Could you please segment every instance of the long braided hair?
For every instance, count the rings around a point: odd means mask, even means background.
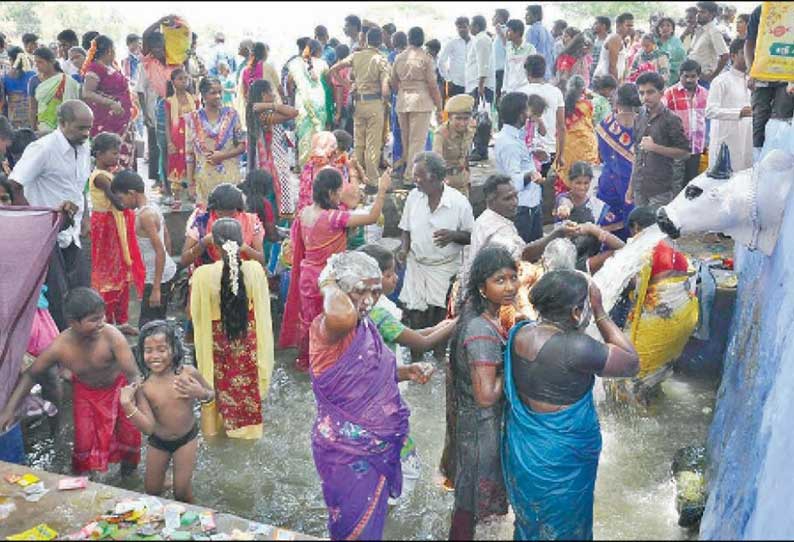
[[[220,287],[220,306],[221,320],[224,332],[229,341],[241,340],[247,338],[248,328],[248,300],[240,257],[240,248],[243,244],[242,229],[239,223],[231,218],[223,218],[216,221],[212,227],[213,241],[215,245],[221,248],[223,265]]]
[[[253,105],[264,101],[264,96],[273,92],[272,87],[268,81],[264,80],[257,80],[252,83],[249,89],[246,105],[246,124],[248,143],[247,147],[249,170],[253,170],[256,166],[257,140],[261,130],[261,126],[258,114],[253,111]]]

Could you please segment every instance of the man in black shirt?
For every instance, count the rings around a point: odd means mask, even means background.
[[[661,207],[671,202],[676,195],[673,186],[673,161],[687,159],[689,155],[690,144],[683,128],[681,120],[662,103],[662,92],[665,82],[657,72],[646,72],[637,79],[638,90],[644,106],[634,125],[635,160],[631,178],[626,195],[626,202],[641,206]]]

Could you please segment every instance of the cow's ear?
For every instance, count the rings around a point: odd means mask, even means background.
[[[711,178],[723,180],[730,178],[733,172],[731,167],[730,152],[726,143],[722,143],[718,153],[717,160],[712,168],[708,171],[707,176]]]

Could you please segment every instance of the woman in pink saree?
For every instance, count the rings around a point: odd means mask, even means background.
[[[338,209],[342,199],[342,177],[338,170],[332,167],[327,167],[320,170],[314,179],[312,192],[313,204],[304,208],[296,217],[291,229],[292,261],[289,289],[279,341],[279,348],[298,347],[296,366],[302,373],[309,369],[309,328],[314,318],[322,312],[323,299],[318,283],[318,278],[331,255],[346,251],[347,241],[347,228],[351,228],[373,224],[379,219],[385,198],[385,194],[390,185],[390,174],[388,170],[380,179],[376,199],[369,211],[358,213]]]
[[[108,36],[100,35],[93,40],[82,70],[84,76],[83,99],[90,107],[94,115],[94,121],[91,132],[91,138],[102,132],[116,133],[122,140],[119,162],[121,169],[136,169],[135,160],[135,132],[133,120],[137,115],[137,109],[132,100],[128,79],[115,60],[115,50],[113,42]]]

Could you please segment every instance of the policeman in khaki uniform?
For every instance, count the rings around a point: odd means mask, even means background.
[[[442,107],[440,91],[437,84],[435,67],[433,59],[422,47],[424,43],[424,34],[421,28],[415,27],[408,31],[408,47],[395,57],[391,79],[392,89],[397,92],[396,109],[402,138],[403,162],[406,166],[403,182],[412,183],[413,158],[424,149],[434,108],[440,124]],[[397,169],[397,163],[393,167]]]
[[[461,94],[453,97],[448,100],[444,109],[449,119],[436,130],[433,142],[433,151],[441,155],[446,163],[446,184],[458,190],[468,197],[470,185],[470,173],[468,165],[469,156],[475,131],[475,124],[472,118],[472,111],[474,107],[474,99],[471,95]]]
[[[385,108],[390,96],[389,77],[389,65],[387,60],[379,50],[382,43],[382,32],[380,28],[371,28],[367,34],[367,48],[355,52],[350,56],[334,65],[329,71],[329,79],[341,68],[351,66],[351,78],[353,82],[353,98],[354,104],[353,121],[355,157],[359,163],[364,165],[368,185],[372,187],[377,186],[379,174],[378,170],[383,143]]]

